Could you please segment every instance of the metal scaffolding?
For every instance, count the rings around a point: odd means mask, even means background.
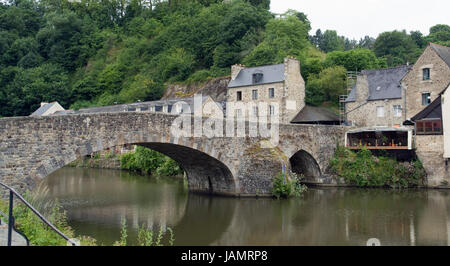
[[[347,74],[346,81],[347,85],[346,90],[346,94],[344,95],[340,95],[339,98],[339,115],[340,123],[341,125],[345,123],[347,119],[346,114],[346,105],[345,103],[348,97],[348,96],[356,84],[357,78],[360,72],[356,71],[348,71]]]

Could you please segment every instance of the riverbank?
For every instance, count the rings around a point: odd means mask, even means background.
[[[138,145],[135,150],[131,152],[123,154],[105,153],[97,153],[91,156],[87,156],[76,160],[66,166],[71,167],[102,169],[121,170],[125,170],[139,173],[145,175],[149,175],[154,174],[168,176],[183,176],[183,171],[179,164],[170,158],[160,153]]]

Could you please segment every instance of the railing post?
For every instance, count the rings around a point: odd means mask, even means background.
[[[10,192],[9,199],[9,209],[8,226],[8,241],[7,245],[10,246],[11,246],[12,240],[12,230],[14,225],[13,208],[13,200],[14,194],[11,190]]]

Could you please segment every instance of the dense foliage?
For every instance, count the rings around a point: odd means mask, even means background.
[[[399,162],[392,158],[381,156],[375,157],[368,149],[363,149],[355,153],[344,147],[339,147],[336,152],[330,163],[333,170],[337,175],[345,180],[346,184],[362,187],[383,187],[402,188],[415,187],[423,184],[426,173],[420,161],[406,162]]]
[[[45,224],[28,208],[24,204],[17,202],[14,207],[15,227],[29,239],[30,245],[35,246],[66,246],[68,242],[51,229]],[[66,214],[57,200],[51,200],[47,199],[43,200],[37,195],[42,192],[39,188],[35,193],[31,194],[29,193],[25,195],[26,200],[54,225],[64,234],[70,238],[74,238],[75,234],[72,228],[68,225]],[[83,236],[77,236],[78,241],[79,239],[81,245],[86,246],[96,245],[96,242],[94,238]],[[7,214],[8,207],[8,203],[0,199],[0,211]]]
[[[272,195],[278,199],[282,198],[286,198],[294,196],[297,197],[303,195],[303,193],[307,191],[307,187],[301,183],[303,177],[290,172],[290,173],[286,175],[280,172],[273,180],[272,189]]]
[[[285,56],[296,56],[302,63],[302,74],[308,85],[308,102],[318,105],[325,101],[337,102],[336,96],[345,89],[340,82],[343,67],[347,70],[356,70],[413,63],[429,41],[450,46],[450,25],[437,25],[432,27],[428,36],[424,36],[419,32],[384,32],[376,39],[368,36],[358,42],[338,35],[336,31],[326,30],[323,34],[319,29],[313,37],[308,34],[311,29],[307,14],[292,10],[278,17],[269,12],[270,0],[235,0],[231,1],[211,0],[81,0],[77,1],[61,0],[11,0],[6,3],[0,3],[0,116],[28,115],[39,107],[40,102],[58,101],[66,108],[73,108],[160,99],[168,84],[183,82],[202,82],[209,78],[229,75],[231,64],[242,63],[252,66],[267,64],[281,63]],[[339,76],[339,81],[331,81],[330,76]]]
[[[141,146],[137,146],[135,152],[124,154],[120,157],[122,169],[138,172],[145,174],[155,174],[167,176],[172,176],[179,175],[183,173],[183,171],[177,162],[166,156],[160,153],[150,149]]]

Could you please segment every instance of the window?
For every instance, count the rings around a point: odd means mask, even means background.
[[[275,114],[275,107],[272,105],[270,105],[269,108],[269,112],[270,116],[274,116]]]
[[[269,98],[274,98],[274,88],[269,88]]]
[[[242,93],[243,92],[239,91],[237,93],[237,101],[242,101]]]
[[[377,117],[384,117],[384,107],[382,106],[378,106],[377,109]]]
[[[416,122],[417,135],[418,134],[422,135],[427,134],[442,134],[442,120],[420,120]]]
[[[149,107],[147,106],[142,106],[140,109],[140,111],[148,111],[149,109]]]
[[[258,107],[254,106],[253,107],[253,116],[257,117],[258,115]]]
[[[430,68],[424,68],[423,71],[423,80],[430,80]]]
[[[425,106],[429,105],[431,102],[431,94],[429,93],[422,93],[422,105]]]
[[[137,111],[136,110],[136,108],[134,107],[128,107],[128,111],[131,112]]]
[[[155,106],[155,112],[161,112],[163,108],[162,106]]]
[[[242,110],[241,109],[237,109],[236,111],[236,115],[238,118],[242,117]]]
[[[252,90],[252,98],[253,100],[257,100],[258,96],[258,91],[256,90]]]
[[[394,108],[394,117],[401,117],[402,113],[402,109],[401,105],[395,105],[393,106]]]
[[[253,84],[261,83],[263,78],[263,74],[261,73],[254,73],[253,76]]]
[[[183,108],[182,104],[177,104],[176,107],[176,113],[182,113],[183,112]]]

